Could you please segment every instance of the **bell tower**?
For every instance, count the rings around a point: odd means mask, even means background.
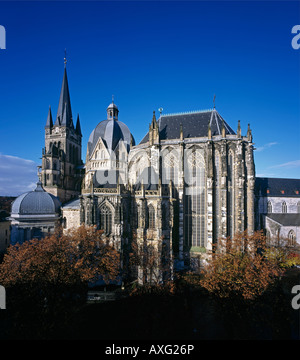
[[[83,164],[81,156],[82,149],[81,146],[82,136],[79,115],[77,117],[76,126],[74,126],[69,91],[65,58],[63,79],[56,118],[53,121],[51,108],[49,107],[48,115],[45,127],[45,146],[42,152],[42,162],[41,179],[44,189],[48,192],[58,197],[62,203],[66,202],[80,194],[82,174],[81,169]]]

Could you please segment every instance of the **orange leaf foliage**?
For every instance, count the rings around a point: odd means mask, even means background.
[[[101,237],[102,232],[97,230],[93,227],[89,228],[83,226],[64,235],[60,228],[53,234],[39,240],[35,239],[9,247],[8,251],[0,265],[0,283],[4,286],[8,287],[20,284],[28,284],[39,283],[41,287],[50,285],[57,286],[61,285],[70,286],[94,280],[99,276],[103,276],[104,280],[107,281],[115,279],[119,272],[119,253],[109,245],[105,243]]]
[[[273,281],[277,277],[281,274],[280,268],[274,263],[267,260],[264,255],[266,248],[265,238],[261,232],[257,232],[252,235],[248,235],[246,231],[237,235],[232,239],[228,239],[219,242],[218,247],[213,255],[211,260],[204,268],[202,272],[202,277],[200,283],[204,288],[220,297],[228,297],[236,295],[245,299],[253,299],[262,294]]]

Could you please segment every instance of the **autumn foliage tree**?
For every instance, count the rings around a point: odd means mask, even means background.
[[[203,269],[200,283],[205,289],[221,298],[233,298],[235,297],[248,300],[254,299],[263,293],[275,280],[281,274],[281,270],[277,263],[266,258],[265,254],[267,249],[266,239],[262,232],[259,231],[250,236],[246,231],[235,235],[232,239],[220,240],[211,259]]]
[[[8,291],[12,289],[13,297],[7,296],[7,300],[16,299],[16,294],[23,297],[17,301],[25,303],[30,301],[34,303],[35,308],[41,307],[45,308],[58,307],[61,302],[67,299],[73,300],[82,293],[82,289],[86,289],[88,282],[95,281],[101,277],[107,282],[114,279],[118,276],[120,268],[118,252],[102,239],[102,232],[92,227],[82,227],[64,234],[62,229],[57,229],[55,233],[42,239],[35,239],[9,247],[0,266],[0,282]]]
[[[144,293],[172,291],[173,287],[173,283],[172,279],[173,275],[172,266],[172,258],[169,243],[162,238],[158,241],[154,241],[150,238],[145,237],[143,240],[138,241],[136,234],[133,234],[133,238],[131,244],[131,250],[129,253],[129,266],[131,270],[133,278],[135,278],[139,286],[133,289],[132,294],[139,293],[139,294]]]

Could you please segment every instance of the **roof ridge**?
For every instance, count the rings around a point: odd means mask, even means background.
[[[186,115],[190,114],[201,113],[210,112],[215,110],[215,111],[217,110],[210,108],[212,109],[199,110],[183,112],[174,113],[162,114],[161,117],[171,116],[182,115]]]

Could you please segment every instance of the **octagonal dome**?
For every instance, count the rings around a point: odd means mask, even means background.
[[[100,137],[101,137],[109,152],[111,152],[115,150],[120,140],[124,141],[127,147],[127,151],[129,152],[130,144],[135,145],[135,141],[127,125],[120,121],[114,119],[105,120],[100,122],[92,132],[90,135],[88,142],[88,151],[89,155],[91,155]]]

